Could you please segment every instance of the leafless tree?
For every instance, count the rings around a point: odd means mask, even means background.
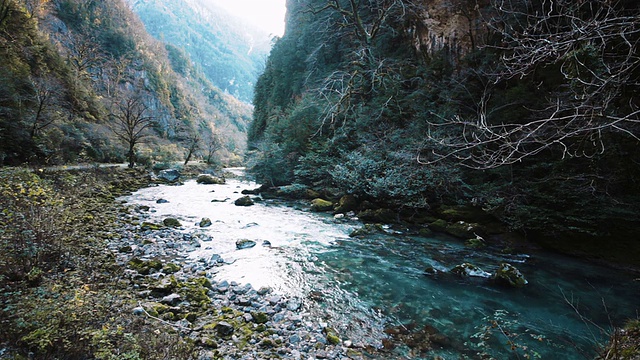
[[[216,130],[212,130],[205,139],[205,146],[204,151],[205,149],[204,159],[207,164],[212,164],[215,153],[223,148],[223,144],[222,140],[220,136]]]
[[[154,124],[155,118],[147,115],[149,109],[140,95],[135,95],[123,99],[118,103],[114,105],[114,110],[111,114],[112,124],[112,130],[116,136],[126,144],[128,149],[127,156],[130,168],[134,167],[135,163],[135,146],[141,142],[148,136],[147,129]]]
[[[33,88],[33,95],[30,99],[34,105],[32,111],[32,117],[29,130],[30,138],[34,138],[39,132],[53,124],[59,118],[61,111],[60,102],[64,101],[58,97],[63,92],[63,88],[59,80],[49,76],[43,77],[31,77],[30,81]]]
[[[338,31],[333,30],[328,33],[337,33],[342,40],[349,39],[354,47],[349,59],[347,67],[333,71],[315,90],[319,98],[323,99],[326,105],[323,112],[322,125],[329,124],[334,127],[338,118],[343,118],[355,109],[353,105],[356,99],[369,96],[383,86],[389,74],[393,71],[388,61],[375,54],[374,42],[386,25],[389,18],[401,18],[405,16],[410,5],[409,1],[395,0],[370,0],[366,1],[352,0],[345,1],[329,0],[322,7],[305,10],[315,15],[324,13],[328,15],[327,20],[322,24],[332,29],[338,28],[344,30]]]
[[[183,165],[187,165],[189,161],[190,161],[192,157],[199,148],[202,140],[200,135],[197,131],[193,131],[187,139],[186,146],[187,144],[187,154]]]
[[[492,120],[489,113],[493,110],[489,104],[490,88],[477,100],[480,110],[474,118],[457,115],[449,117],[434,116],[428,142],[439,146],[440,151],[421,152],[417,160],[426,165],[446,159],[453,160],[471,168],[486,169],[515,163],[549,149],[559,148],[565,156],[590,156],[606,151],[605,136],[610,133],[625,134],[636,140],[640,140],[640,43],[640,12],[635,2],[554,0],[494,0],[495,17],[487,20],[491,28],[502,37],[503,41],[497,48],[502,51],[502,70],[490,75],[494,84],[513,79],[524,79],[542,69],[558,68],[564,84],[549,95],[545,106],[530,110],[531,118],[505,122]]]

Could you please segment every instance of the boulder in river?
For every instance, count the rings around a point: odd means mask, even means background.
[[[504,285],[512,287],[523,287],[528,284],[528,282],[517,268],[512,265],[508,263],[501,263],[500,267],[492,277],[498,284]]]
[[[163,224],[168,227],[181,227],[182,225],[180,222],[180,221],[175,218],[170,217],[163,220]]]
[[[235,200],[234,204],[237,206],[249,206],[254,205],[254,201],[252,200],[250,196],[245,196]]]
[[[198,225],[201,227],[208,227],[212,225],[212,221],[208,218],[204,217],[206,218],[202,218]]]
[[[348,212],[357,210],[358,206],[358,202],[355,196],[353,195],[344,195],[339,201],[335,210],[336,213],[348,213]]]
[[[239,249],[245,249],[254,247],[256,244],[256,242],[252,240],[245,239],[241,239],[236,241],[236,248]]]
[[[196,181],[198,184],[202,184],[209,185],[209,184],[218,185],[225,184],[225,179],[222,177],[217,177],[210,174],[201,174],[197,177]]]
[[[459,265],[458,265],[451,269],[450,272],[456,275],[463,277],[477,277],[490,278],[491,274],[483,270],[477,266],[473,264],[469,263],[464,263]]]
[[[181,174],[178,170],[174,169],[167,169],[159,172],[158,177],[159,179],[170,183],[175,182],[180,178]]]
[[[317,199],[312,200],[311,211],[318,212],[332,211],[333,209],[333,203],[329,201],[319,198],[315,198]]]

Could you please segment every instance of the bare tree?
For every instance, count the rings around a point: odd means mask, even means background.
[[[201,138],[200,134],[196,131],[193,131],[190,135],[187,140],[187,154],[183,165],[187,165],[196,151],[199,149],[201,142]]]
[[[351,54],[347,67],[335,71],[328,76],[315,91],[318,97],[324,100],[327,105],[323,111],[322,125],[328,124],[334,126],[338,118],[343,118],[354,110],[353,105],[356,99],[369,96],[383,86],[389,74],[393,72],[391,64],[386,60],[376,55],[374,42],[384,28],[388,25],[387,20],[392,17],[398,19],[403,17],[407,14],[408,1],[396,0],[370,0],[366,1],[352,0],[347,1],[345,5],[340,0],[329,0],[320,8],[310,8],[306,11],[314,14],[327,13],[330,17],[324,22],[327,27],[332,29],[339,28],[344,30],[337,35],[342,39],[351,37],[353,43],[355,47]],[[339,15],[332,20],[332,15]],[[335,21],[335,27],[330,24]]]
[[[30,138],[34,138],[40,131],[50,126],[59,118],[60,107],[58,95],[64,90],[58,79],[49,76],[47,77],[31,77],[30,81],[33,88],[33,95],[31,99],[34,105],[33,112],[33,117],[31,121],[29,133]]]
[[[131,169],[135,164],[135,146],[141,142],[149,135],[146,130],[154,124],[155,118],[147,115],[149,109],[140,95],[126,98],[114,106],[115,111],[110,114],[113,121],[111,128],[115,135],[126,144],[128,148],[127,157],[129,163],[128,165]]]
[[[559,148],[565,156],[589,156],[606,151],[604,137],[609,133],[625,134],[640,141],[640,102],[637,97],[640,92],[640,14],[637,4],[630,2],[557,0],[553,1],[505,0],[494,0],[495,17],[489,20],[489,26],[502,37],[502,70],[491,75],[494,85],[508,80],[528,78],[541,69],[557,68],[564,84],[548,95],[545,106],[530,110],[531,118],[513,122],[491,121],[490,86],[478,100],[480,110],[475,117],[454,116],[446,118],[434,116],[428,141],[437,144],[441,150],[419,155],[418,162],[428,164],[447,159],[456,161],[471,168],[486,169],[515,163],[549,149]]]
[[[215,153],[223,148],[223,143],[217,131],[213,130],[205,139],[205,146],[204,150],[205,150],[204,158],[206,163],[211,164],[213,160]]]

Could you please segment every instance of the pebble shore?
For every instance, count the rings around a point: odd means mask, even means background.
[[[139,304],[130,311],[140,316],[147,316],[171,326],[193,340],[201,348],[200,359],[345,359],[395,358],[388,354],[381,355],[375,347],[369,344],[355,344],[343,338],[327,323],[311,315],[308,309],[310,299],[292,298],[276,293],[269,288],[254,289],[250,284],[240,284],[215,277],[215,267],[225,266],[225,260],[215,254],[207,259],[193,259],[188,255],[211,240],[179,229],[144,222],[149,216],[149,209],[145,207],[126,205],[127,211],[120,215],[121,226],[107,248],[117,257],[117,263],[125,268],[123,281],[135,291]]]

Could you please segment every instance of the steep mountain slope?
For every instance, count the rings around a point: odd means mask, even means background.
[[[0,98],[2,141],[0,145],[0,158],[3,164],[38,163],[59,163],[81,161],[123,161],[128,152],[140,162],[183,160],[187,153],[200,149],[202,156],[212,160],[217,157],[227,161],[238,161],[244,147],[244,133],[250,118],[250,107],[219,90],[197,71],[180,51],[156,41],[146,33],[142,24],[123,1],[103,2],[71,0],[37,1],[9,0],[0,3],[0,40],[2,44],[0,74],[4,84]],[[137,113],[142,121],[134,129],[136,147],[122,135],[130,117],[127,113]]]
[[[256,87],[254,121],[249,131],[252,169],[263,182],[275,184],[300,183],[354,195],[369,206],[374,203],[418,220],[444,214],[445,223],[460,220],[446,211],[451,205],[466,205],[502,220],[509,228],[556,249],[640,264],[640,243],[632,240],[640,227],[639,153],[635,151],[640,137],[638,102],[640,23],[637,19],[637,4],[630,2],[525,2],[436,0],[367,2],[314,0],[301,2],[288,0],[287,33],[277,41]],[[593,24],[606,24],[605,30]]]
[[[264,66],[264,62],[270,49],[270,40],[268,35],[243,23],[210,1],[202,0],[128,0],[145,25],[148,32],[156,38],[182,48],[213,84],[223,90],[246,102],[252,102],[255,83]]]

